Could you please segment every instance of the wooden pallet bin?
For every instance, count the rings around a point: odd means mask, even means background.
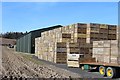
[[[105,40],[107,41],[97,41],[93,42],[93,57],[95,57],[97,61],[101,62],[112,63],[119,64],[120,62],[119,61],[120,53],[117,51],[119,51],[118,46],[118,40],[107,40],[109,41]],[[103,61],[102,59],[103,57]]]

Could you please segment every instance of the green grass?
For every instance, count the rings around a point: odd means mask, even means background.
[[[38,65],[44,64],[40,61],[36,60],[31,57],[34,55],[22,54],[23,57],[35,63],[36,64],[40,64]]]

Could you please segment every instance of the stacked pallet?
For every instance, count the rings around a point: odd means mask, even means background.
[[[87,36],[86,43],[92,43],[92,41],[97,40],[99,40],[99,26],[101,25],[97,24],[94,24],[90,23],[89,25],[88,23],[87,30]]]
[[[48,61],[54,62],[57,63],[65,63],[66,61],[67,54],[65,53],[67,53],[66,44],[65,42],[69,42],[66,40],[66,41],[62,39],[62,37],[67,38],[69,41],[68,34],[64,35],[62,35],[61,30],[63,29],[60,28],[58,28],[56,29],[44,32],[41,34],[41,37],[35,39],[36,41],[36,54],[38,54],[38,58]]]
[[[88,23],[87,30],[87,36],[86,43],[91,43],[89,44],[93,45],[93,41],[107,40],[116,40],[116,38],[117,26],[113,25],[102,24],[90,23],[89,25]],[[93,49],[91,46],[90,51],[91,51],[91,55],[92,57],[92,53]],[[90,56],[89,54],[88,56]],[[112,32],[113,32],[113,33],[112,34]]]
[[[106,40],[116,40],[116,38],[117,26],[115,25],[99,24],[90,23],[89,25],[88,23],[87,34],[87,41],[85,42],[90,43],[91,43],[92,45],[93,41]]]
[[[89,61],[89,62],[94,60],[95,62],[95,59],[93,59],[91,53],[92,55],[91,47],[92,49],[92,45],[88,43],[67,43],[67,63],[68,67],[79,67],[79,63],[85,61],[83,62],[88,61]]]
[[[120,52],[118,50],[118,40],[107,40],[103,41],[94,41],[93,44],[93,57],[96,58],[96,61],[99,62],[111,63],[120,64]]]
[[[66,26],[59,28],[57,28],[53,30],[48,31],[41,33],[41,37],[40,38],[42,39],[35,39],[40,41],[37,42],[36,40],[36,45],[40,45],[38,47],[40,48],[36,48],[36,50],[40,50],[35,52],[37,53],[38,55],[39,53],[38,57],[45,60],[51,61],[57,63],[66,63],[67,61],[67,48],[66,44],[67,42],[71,43],[74,42],[78,42],[82,41],[80,42],[85,43],[86,39],[81,39],[86,37],[85,33],[86,35],[85,31],[86,33],[87,24],[71,24],[73,25]],[[78,49],[77,51],[79,51]],[[40,51],[40,53],[38,52]]]
[[[80,50],[79,52],[79,43],[70,43],[68,41],[66,47],[67,45],[67,54],[79,54]]]
[[[69,43],[68,41],[67,46],[67,63],[68,67],[79,67],[79,59],[80,55],[79,57],[80,53],[79,48],[79,43]]]
[[[54,58],[54,62],[57,63],[66,63],[67,59],[67,52],[66,43],[64,42],[56,42],[55,45],[55,53],[53,54],[55,54]]]
[[[80,44],[79,48],[80,46],[80,54],[81,54],[79,58],[79,63],[84,62],[94,62],[95,60],[96,59],[92,58],[92,44],[88,43],[83,43],[85,44]]]
[[[74,38],[74,42],[82,43],[86,43],[86,39],[87,35],[86,36],[87,30],[87,24],[80,23],[76,23],[78,24],[75,24],[75,29]]]
[[[66,63],[67,61],[67,54],[76,53],[74,54],[78,53],[82,55],[82,57],[86,58],[87,59],[91,59],[92,57],[92,45],[93,41],[105,40],[112,39],[114,40],[116,36],[116,34],[114,34],[116,31],[116,26],[112,25],[98,24],[91,23],[89,24],[81,23],[78,23],[74,24],[58,28],[44,32],[41,33],[41,37],[35,39],[35,47],[36,56],[38,56],[38,58],[53,62],[58,63]],[[79,46],[77,47],[74,46],[78,45],[79,43]],[[113,31],[114,33],[111,32]],[[108,37],[111,36],[113,37]],[[75,47],[70,47],[73,46]],[[113,27],[115,28],[112,28]]]
[[[115,25],[108,25],[108,30],[109,28],[108,35],[108,40],[116,40],[116,33],[117,29]]]
[[[88,59],[92,58],[92,45],[89,43],[82,43],[78,44],[81,46],[79,46],[80,54],[81,54],[85,55],[81,58],[87,58]]]
[[[79,60],[80,54],[67,54],[67,66],[70,67],[79,67]]]

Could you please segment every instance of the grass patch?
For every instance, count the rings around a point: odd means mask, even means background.
[[[33,55],[23,54],[22,55],[23,57],[35,63],[36,64],[41,64],[39,65],[44,64],[42,62],[37,60],[33,59]]]

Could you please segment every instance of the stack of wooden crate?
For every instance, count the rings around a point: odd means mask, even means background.
[[[109,28],[108,35],[108,40],[116,40],[116,35],[117,27],[114,25],[108,25],[108,30]]]
[[[53,54],[55,54],[54,58],[54,62],[57,63],[66,63],[67,59],[67,52],[66,43],[64,42],[56,42],[55,45],[55,53]]]
[[[88,59],[92,58],[92,52],[91,48],[92,50],[92,45],[89,43],[81,43],[79,44],[80,54],[83,54],[83,57],[81,58],[87,58]]]
[[[44,32],[41,33],[41,37],[35,39],[35,47],[36,57],[37,55],[39,59],[40,58],[49,61],[57,63],[66,63],[67,61],[67,54],[75,53],[76,52],[82,55],[83,55],[83,57],[87,59],[92,58],[92,47],[93,41],[106,40],[112,40],[116,39],[116,33],[115,35],[116,30],[116,26],[112,25],[98,24],[91,23],[89,24],[81,23],[77,23],[75,24],[74,24],[58,28]],[[68,45],[76,45],[74,44],[79,44],[79,48],[75,47],[68,47]],[[114,37],[109,37],[109,36],[113,36]],[[113,31],[114,33],[111,32]]]
[[[115,25],[102,24],[90,23],[89,25],[88,23],[87,30],[87,36],[86,43],[91,43],[89,44],[93,45],[93,41],[107,40],[116,40],[117,38],[116,39],[117,34],[116,36],[117,29],[117,26]],[[91,48],[91,52],[92,50],[94,48]],[[112,32],[113,32],[113,33],[112,34]],[[92,54],[91,55],[92,57]]]
[[[42,33],[40,38],[42,38],[38,40],[40,40],[40,44],[38,44],[40,48],[36,50],[40,50],[35,52],[38,53],[40,51],[42,52],[38,55],[39,57],[39,58],[50,61],[57,63],[66,63],[67,61],[67,50],[66,46],[67,47],[66,43],[69,42],[69,43],[74,42],[79,43],[81,40],[81,43],[85,43],[86,39],[85,40],[86,36],[86,34],[85,36],[86,32],[87,24],[82,24],[76,23],[78,24],[74,24],[66,26],[59,28],[57,28],[53,30],[47,31]],[[75,50],[79,51],[78,49]],[[71,53],[73,51],[72,49]]]
[[[76,23],[78,24],[75,24],[75,29],[74,38],[74,42],[82,43],[86,43],[86,38],[87,28],[87,24],[80,23]]]
[[[118,49],[118,40],[105,40],[103,41],[94,41],[93,44],[93,57],[97,58],[96,59],[96,61],[100,62],[111,63],[120,64],[120,53]]]
[[[89,25],[88,23],[87,30],[87,38],[86,42],[89,43],[93,44],[91,43],[95,40],[99,40],[99,26],[101,25],[97,24],[90,23]]]
[[[38,40],[37,42],[38,39],[36,37],[36,47],[39,45],[39,47],[38,49],[36,48],[36,50],[39,50],[39,51],[36,51],[36,54],[38,54],[38,58],[49,61],[57,63],[66,63],[67,55],[66,42],[69,42],[70,40],[70,35],[67,33],[62,34],[61,32],[62,28],[58,28],[56,29],[44,32],[40,35],[42,36],[38,38],[41,38],[39,39],[39,44],[38,43],[37,45]],[[40,51],[40,53],[38,52]]]
[[[89,25],[88,23],[87,34],[87,41],[85,42],[90,43],[91,43],[92,45],[93,41],[106,40],[116,40],[116,36],[118,36],[116,34],[117,30],[117,26],[115,25],[99,24],[90,23]]]
[[[79,57],[80,53],[79,48],[79,43],[69,43],[68,41],[67,46],[67,63],[68,67],[79,67],[79,59],[80,55]]]

